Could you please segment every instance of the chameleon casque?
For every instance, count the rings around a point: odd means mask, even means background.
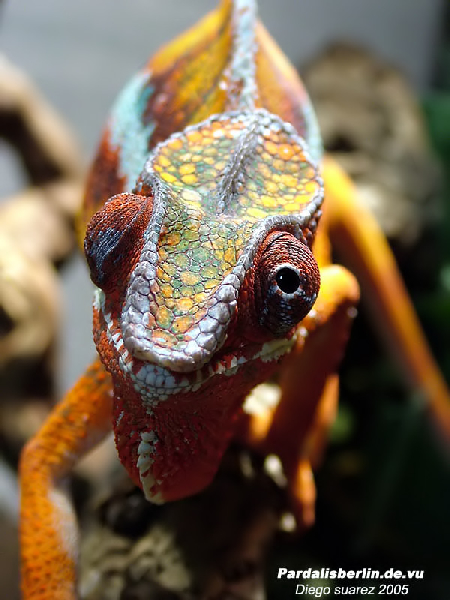
[[[155,55],[127,85],[113,108],[88,179],[82,217],[85,252],[95,290],[93,332],[99,356],[24,449],[21,462],[22,501],[21,524],[23,598],[27,599],[76,599],[76,524],[72,509],[59,484],[75,463],[113,429],[119,458],[149,500],[160,503],[197,493],[212,480],[231,435],[238,429],[241,438],[260,451],[279,455],[288,479],[293,506],[300,523],[313,521],[314,487],[311,468],[319,453],[337,401],[337,370],[360,293],[356,278],[345,268],[330,263],[330,239],[334,242],[365,288],[378,322],[410,382],[422,391],[431,417],[445,435],[450,435],[447,388],[431,357],[384,237],[371,216],[357,203],[350,181],[330,158],[322,158],[320,136],[309,99],[294,70],[257,19],[254,0],[223,0],[215,11]],[[243,417],[240,409],[250,390],[277,372],[282,392],[279,404],[265,413]]]

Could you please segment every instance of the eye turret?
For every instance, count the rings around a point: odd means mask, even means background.
[[[140,255],[144,238],[144,234],[152,212],[152,198],[128,193],[123,193],[112,197],[91,219],[88,226],[84,244],[85,254],[93,283],[107,293],[115,291],[120,287],[124,287],[129,276]]]
[[[271,234],[257,257],[254,281],[255,289],[255,307],[260,326],[269,331],[274,337],[283,337],[307,315],[316,300],[320,285],[320,275],[317,263],[311,251],[306,245],[291,234],[286,232]]]

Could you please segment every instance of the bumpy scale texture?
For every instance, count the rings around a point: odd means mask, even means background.
[[[155,218],[150,226],[151,232],[161,231],[156,244],[151,244],[154,251],[148,268],[154,267],[143,295],[151,295],[146,319],[147,332],[141,333],[150,344],[174,351],[184,351],[188,339],[195,340],[202,334],[212,333],[204,323],[202,331],[193,331],[213,306],[224,326],[231,316],[224,316],[226,310],[215,294],[231,274],[241,280],[252,259],[256,244],[273,226],[304,229],[307,236],[313,232],[311,213],[306,212],[306,218],[299,218],[303,210],[311,207],[312,214],[317,213],[322,198],[321,181],[316,168],[312,163],[302,141],[291,127],[265,111],[261,110],[250,113],[239,113],[213,118],[197,126],[190,127],[182,134],[177,134],[156,148],[135,191],[141,194],[146,184],[154,176],[164,184],[164,192],[153,201],[165,204],[159,211],[165,213],[160,222]],[[223,340],[223,334],[216,325],[215,340],[206,341],[212,352]],[[144,300],[137,290],[139,300],[129,302],[138,314]],[[293,219],[273,219],[278,215],[294,215]],[[142,265],[138,273],[142,279]]]

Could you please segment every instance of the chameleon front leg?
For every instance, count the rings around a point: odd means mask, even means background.
[[[431,416],[446,440],[450,440],[450,395],[445,382],[434,360],[400,275],[390,248],[375,219],[358,201],[353,184],[340,167],[332,158],[328,157],[323,161],[323,174],[325,185],[327,202],[325,219],[332,241],[357,277],[363,291],[365,300],[373,312],[378,328],[387,340],[387,344],[406,377],[412,388],[421,392]]]
[[[52,413],[39,432],[28,443],[22,453],[20,466],[21,486],[21,512],[22,590],[24,600],[73,600],[77,597],[76,588],[77,533],[76,519],[71,504],[60,485],[64,476],[68,474],[80,457],[100,442],[111,429],[112,399],[112,386],[110,376],[97,359]]]
[[[328,426],[332,422],[338,395],[338,381],[336,370],[343,354],[359,295],[359,287],[354,277],[343,267],[331,265],[321,269],[321,288],[313,309],[300,324],[298,342],[283,364],[280,375],[281,397],[275,408],[249,417],[244,438],[251,446],[262,452],[279,456],[288,481],[290,495],[298,524],[309,525],[314,521],[315,490],[311,467],[315,465],[325,442]]]

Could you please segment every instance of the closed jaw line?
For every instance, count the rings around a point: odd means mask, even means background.
[[[124,344],[121,331],[110,314],[105,312],[104,293],[98,288],[95,293],[94,306],[102,314],[107,326],[107,337],[118,353],[119,357],[118,361],[122,372],[131,379],[136,390],[149,405],[153,406],[175,394],[193,392],[201,388],[208,380],[217,375],[234,376],[241,366],[248,362],[259,359],[264,362],[276,360],[290,351],[299,336],[303,337],[307,334],[306,329],[301,327],[288,339],[277,339],[264,343],[252,357],[237,356],[214,359],[196,371],[188,374],[175,373],[166,368],[149,362],[145,364],[136,372],[135,365],[135,360]]]

